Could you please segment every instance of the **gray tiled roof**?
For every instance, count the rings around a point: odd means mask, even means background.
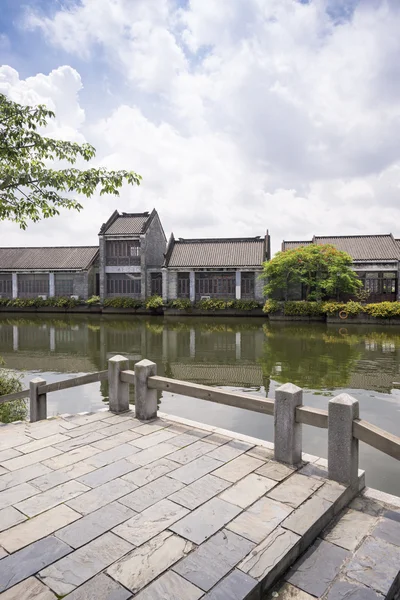
[[[314,236],[313,241],[303,242],[283,242],[283,250],[291,249],[313,243],[320,245],[327,244],[332,244],[339,250],[347,252],[355,261],[394,260],[400,259],[400,246],[391,234],[379,234],[377,235],[343,236]]]
[[[176,240],[173,245],[171,252],[167,255],[166,265],[170,267],[239,267],[243,266],[254,267],[260,267],[266,258],[265,240],[260,238],[234,238],[232,239],[218,239]]]
[[[142,233],[145,225],[149,217],[147,213],[147,216],[143,215],[138,215],[132,216],[126,215],[122,215],[117,218],[105,232],[107,234],[138,234]]]
[[[99,250],[98,246],[85,247],[49,247],[15,248],[0,248],[0,271],[11,270],[79,270],[86,269],[93,262]]]

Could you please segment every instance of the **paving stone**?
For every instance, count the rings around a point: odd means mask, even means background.
[[[151,582],[172,565],[184,556],[188,554],[193,548],[193,544],[169,532],[164,532],[159,535],[140,547],[135,549],[122,559],[117,562],[107,569],[107,572],[110,576],[135,593]]]
[[[258,543],[265,539],[288,515],[292,510],[292,508],[271,499],[263,497],[228,524],[227,528],[252,541]]]
[[[43,492],[48,490],[56,486],[71,480],[71,477],[66,473],[62,471],[51,471],[46,474],[32,480],[31,483],[33,485],[41,491]]]
[[[337,501],[342,495],[346,491],[346,487],[334,481],[326,481],[323,486],[316,491],[315,496],[322,498],[328,501],[333,503]]]
[[[217,498],[213,498],[170,527],[171,530],[185,538],[199,544],[206,540],[230,521],[240,512],[240,508]]]
[[[35,439],[39,439],[47,437],[61,433],[66,433],[68,427],[75,428],[76,426],[67,422],[63,419],[57,419],[53,420],[40,421],[35,423],[29,424],[29,436]]]
[[[48,536],[9,556],[0,561],[0,592],[10,588],[62,557],[63,557],[73,550],[67,545],[53,536]]]
[[[98,411],[98,412],[85,415],[75,415],[67,420],[76,426],[85,425],[92,422],[97,421],[103,420],[107,415],[107,411]]]
[[[20,470],[12,472],[8,472],[0,477],[0,492],[4,490],[26,482],[34,479],[39,476],[44,475],[51,472],[51,469],[39,463],[34,465],[20,469]]]
[[[257,474],[259,474],[275,480],[277,481],[281,481],[293,473],[295,469],[274,461],[270,461],[261,467],[257,470]]]
[[[350,578],[359,582],[380,592],[385,596],[388,592],[392,584],[399,573],[400,557],[400,547],[392,545],[381,538],[367,537],[358,549],[345,568],[345,574]]]
[[[233,440],[213,450],[210,454],[211,457],[222,462],[227,462],[232,460],[245,452],[251,448],[251,445],[237,440]]]
[[[121,445],[106,451],[101,452],[85,460],[87,463],[99,468],[103,467],[121,459],[134,455],[138,450],[138,449],[129,444],[123,444]]]
[[[183,465],[185,465],[193,461],[203,455],[206,454],[215,449],[215,446],[200,440],[192,444],[181,449],[176,451],[169,456],[170,459],[175,461]]]
[[[188,510],[181,506],[169,500],[164,499],[131,518],[115,528],[113,530],[116,534],[138,547],[171,526],[174,523],[183,517],[188,514]]]
[[[108,424],[103,421],[93,422],[73,429],[67,434],[72,438],[80,437],[86,435],[93,432],[102,431],[103,434],[109,428],[109,424]]]
[[[18,450],[23,453],[30,453],[52,445],[58,444],[62,442],[67,441],[71,438],[64,434],[57,434],[55,435],[32,441],[26,444],[19,446]]]
[[[132,413],[125,415],[115,415],[107,417],[102,420],[102,422],[107,424],[109,425],[113,425],[118,424],[124,422],[128,422],[132,423],[132,428],[137,422],[134,418],[134,414],[132,411]]]
[[[176,437],[175,433],[171,432],[167,429],[164,429],[145,436],[139,437],[137,439],[133,440],[131,444],[136,447],[142,449],[146,449],[153,446],[163,442],[168,442],[172,438]]]
[[[182,483],[178,481],[165,476],[162,476],[156,480],[136,490],[120,499],[121,503],[137,512],[140,512],[184,487]],[[171,500],[175,500],[172,496]]]
[[[206,437],[210,432],[208,429],[201,429],[189,428],[187,431],[188,434],[198,439],[202,439]]]
[[[400,546],[400,521],[388,518],[382,518],[378,523],[371,533],[371,536],[380,538],[396,546]]]
[[[228,443],[232,439],[228,437],[221,434],[215,433],[210,434],[203,438],[204,441],[215,445],[218,446]]]
[[[83,447],[64,453],[59,452],[60,455],[58,455],[44,462],[45,466],[49,467],[54,470],[61,469],[84,460],[100,452],[99,450],[90,446],[83,446]]]
[[[81,518],[80,520],[57,531],[56,536],[70,546],[76,549],[98,537],[104,533],[135,515],[134,511],[122,505],[117,502],[113,502]]]
[[[0,545],[0,559],[3,559],[4,557],[8,556],[8,554]]]
[[[30,517],[34,516],[80,495],[87,491],[89,488],[78,482],[74,481],[70,481],[60,485],[17,504],[14,507]]]
[[[120,433],[114,436],[106,437],[103,439],[92,443],[92,446],[101,450],[105,451],[116,447],[122,444],[130,442],[136,438],[140,437],[140,435],[131,430],[127,430]]]
[[[104,434],[100,431],[96,432],[98,431],[83,435],[78,437],[72,438],[67,441],[57,444],[56,448],[63,452],[67,452],[78,448],[84,446],[89,445],[93,442],[97,441],[104,438]]]
[[[230,486],[231,483],[210,474],[208,474],[203,477],[184,487],[170,496],[170,499],[192,510],[209,500]],[[184,484],[180,484],[182,488]]]
[[[361,541],[368,533],[376,523],[377,518],[371,516],[360,512],[349,509],[343,514],[337,522],[329,526],[322,537],[328,541],[348,550],[355,550],[358,545]]]
[[[297,473],[295,473],[271,490],[267,495],[271,498],[286,504],[294,508],[298,507],[320,487],[323,485],[323,482]]]
[[[0,544],[10,553],[14,552],[53,533],[57,530],[81,518],[81,515],[64,505],[60,505],[35,517],[17,525],[0,534]]]
[[[131,597],[131,593],[107,576],[101,573],[92,579],[73,591],[72,593],[67,596],[67,600],[126,600]]]
[[[327,469],[317,464],[310,463],[299,469],[298,473],[304,475],[320,479],[326,480],[328,477],[328,473]]]
[[[264,541],[253,549],[252,553],[239,564],[237,567],[258,581],[262,581],[266,589],[272,584],[281,573],[285,572],[288,568],[298,556],[300,551],[300,536],[290,531],[278,526]]]
[[[197,600],[203,595],[203,591],[201,590],[172,571],[168,571],[144,590],[134,597],[137,600],[192,600]]]
[[[252,473],[247,476],[222,493],[219,498],[232,503],[242,508],[246,508],[277,485],[277,482],[271,479]]]
[[[10,471],[13,471],[24,468],[57,456],[61,454],[61,451],[52,447],[49,447],[24,455],[6,461],[1,465],[6,468]]]
[[[78,481],[92,488],[94,488],[105,483],[130,472],[136,468],[128,461],[124,460],[120,460],[99,468],[79,478]],[[94,458],[101,455],[96,455]]]
[[[68,506],[84,515],[92,512],[110,503],[135,490],[137,486],[120,478],[117,478],[87,492],[68,502]]]
[[[299,535],[303,536],[314,527],[318,528],[317,536],[320,530],[331,520],[333,514],[332,503],[325,499],[317,496],[314,496],[296,510],[283,522],[283,526]]]
[[[12,587],[1,595],[1,600],[56,600],[56,596],[44,585],[34,577],[30,577],[24,581]]]
[[[109,532],[78,549],[45,569],[40,571],[39,575],[43,582],[54,591],[57,595],[63,595],[67,594],[90,579],[95,575],[126,554],[132,549],[132,545]]]
[[[22,455],[23,454],[19,451],[13,448],[11,448],[0,451],[0,463],[3,463],[9,460]]]
[[[400,522],[400,511],[389,510],[384,512],[383,516],[388,519],[391,519],[397,522]]]
[[[349,557],[349,552],[330,543],[323,540],[317,540],[294,565],[285,578],[288,582],[310,594],[319,597],[323,595],[338,573],[345,559]]]
[[[31,497],[39,493],[39,491],[29,483],[23,483],[16,486],[5,490],[0,493],[0,509],[2,509],[15,504],[21,501]]]
[[[277,598],[280,600],[315,600],[315,597],[308,594],[300,589],[295,587],[288,583],[284,582],[268,592],[266,596],[263,600],[274,600]]]
[[[173,471],[179,467],[179,464],[168,459],[163,458],[153,462],[148,465],[141,467],[126,475],[124,479],[133,483],[138,487],[143,486],[164,475]]]
[[[204,600],[225,600],[229,597],[229,600],[245,600],[253,589],[257,586],[257,582],[248,575],[236,569],[235,569],[209,593],[204,596]]]
[[[360,584],[351,583],[346,581],[336,581],[333,585],[328,594],[325,600],[382,600],[385,598],[380,594],[378,594],[371,589],[360,585]]]
[[[158,419],[150,423],[142,424],[139,421],[136,429],[139,434],[143,435],[147,435],[165,428],[169,427],[170,424],[161,420],[162,419]]]
[[[208,456],[201,456],[201,457],[188,464],[184,465],[170,473],[169,476],[182,482],[188,485],[207,474],[216,469],[221,465],[221,462],[214,459]]]
[[[190,430],[190,426],[189,425],[185,425],[178,423],[168,421],[168,429],[173,432],[179,434],[185,433],[189,431]]]
[[[197,440],[198,439],[188,433],[184,433],[180,435],[177,435],[169,440],[169,442],[167,442],[171,444],[177,448],[184,448],[192,444],[196,443]],[[170,429],[169,427],[168,432]]]
[[[173,570],[198,587],[205,591],[209,590],[228,573],[242,559],[255,548],[253,543],[227,530],[224,530],[219,532],[204,543],[173,567]]]
[[[33,439],[25,435],[17,435],[13,434],[13,435],[8,434],[8,435],[5,434],[1,436],[0,443],[0,451],[10,448],[17,447],[20,445],[31,442]],[[2,434],[6,430],[3,429]]]
[[[260,459],[264,461],[268,461],[273,459],[274,457],[274,450],[272,449],[261,446],[254,446],[254,447],[246,452],[246,454]]]
[[[241,479],[245,476],[259,468],[259,467],[265,463],[259,459],[244,454],[225,464],[215,471],[214,475],[224,479],[233,483]]]
[[[61,468],[57,471],[63,473],[68,474],[70,479],[76,479],[86,474],[95,470],[95,467],[92,466],[83,461],[79,461],[81,462],[74,463]]]
[[[0,476],[1,476],[8,473],[10,472],[4,468],[0,466]]]
[[[127,458],[133,464],[139,466],[144,466],[151,463],[172,453],[177,449],[174,446],[168,443],[160,443],[160,444],[139,452]]]
[[[0,532],[4,531],[26,520],[27,517],[11,506],[0,510]]]

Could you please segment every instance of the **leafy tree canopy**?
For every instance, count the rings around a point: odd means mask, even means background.
[[[265,293],[270,296],[283,295],[287,301],[289,288],[293,284],[303,284],[307,300],[318,300],[329,297],[339,297],[341,293],[354,294],[359,290],[362,284],[355,272],[351,269],[352,261],[350,255],[345,252],[337,250],[333,245],[323,245],[312,244],[305,246],[277,253],[271,261],[264,264],[263,277],[267,279],[267,283],[265,287]]]
[[[54,113],[42,105],[32,107],[19,105],[0,93],[0,221],[6,219],[17,222],[21,228],[26,229],[28,219],[35,221],[59,214],[59,208],[82,210],[83,206],[70,194],[82,194],[87,197],[91,197],[99,186],[101,195],[106,194],[119,195],[119,190],[124,182],[140,185],[141,176],[132,171],[109,171],[102,167],[83,170],[70,166],[75,164],[79,157],[89,162],[95,155],[94,146],[46,138],[36,131],[47,124],[48,120],[55,117]],[[51,169],[48,164],[52,161],[65,161],[70,164],[65,168]]]

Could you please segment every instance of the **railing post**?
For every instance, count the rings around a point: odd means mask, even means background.
[[[47,419],[47,394],[39,394],[38,391],[40,386],[46,385],[46,381],[40,377],[36,377],[30,381],[30,395],[29,393],[30,400],[30,422],[35,422]]]
[[[144,421],[155,419],[157,416],[157,391],[154,389],[149,389],[147,385],[148,377],[157,375],[157,364],[145,359],[135,364],[134,370],[135,374],[135,414],[137,419]]]
[[[121,413],[129,411],[129,384],[121,381],[120,372],[129,369],[129,360],[121,355],[116,355],[108,360],[108,371],[109,393],[109,410],[115,413]]]
[[[353,420],[359,418],[359,405],[358,401],[348,394],[343,393],[329,401],[328,412],[328,477],[342,484],[356,488],[358,487],[358,469],[359,463],[358,440],[353,437]]]
[[[302,405],[302,389],[292,383],[287,383],[276,389],[275,396],[274,419],[274,448],[275,460],[292,465],[297,465],[301,463],[302,459],[302,424],[296,422],[296,408]]]

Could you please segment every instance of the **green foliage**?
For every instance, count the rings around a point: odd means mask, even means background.
[[[0,306],[5,306],[18,308],[33,307],[39,308],[40,307],[45,307],[72,308],[80,304],[80,301],[74,298],[66,297],[52,297],[45,299],[39,297],[34,298],[16,298],[14,299],[0,298]]]
[[[9,423],[19,420],[24,420],[27,415],[27,408],[25,400],[21,399],[22,400],[16,400],[0,404],[0,422]],[[8,369],[0,368],[0,397],[9,394],[23,390],[22,389],[21,377]],[[4,364],[0,356],[0,365]]]
[[[346,303],[334,302],[327,302],[323,303],[323,310],[325,314],[331,314],[329,315],[337,314],[342,311],[346,312],[350,316],[355,316],[361,313],[365,308],[358,302],[350,301]]]
[[[179,310],[184,310],[188,311],[192,309],[192,303],[189,299],[180,298],[173,300],[169,301],[168,306],[168,307]]]
[[[324,298],[337,297],[342,293],[351,294],[356,292],[361,288],[362,284],[355,272],[351,269],[352,261],[351,257],[347,253],[337,250],[333,245],[324,245],[310,244],[310,245],[277,253],[271,261],[264,263],[264,269],[262,277],[268,281],[264,289],[267,296],[282,294],[285,300],[288,300],[288,293],[291,285],[302,284],[305,290],[307,300],[314,300],[319,301]]]
[[[267,314],[272,314],[280,311],[283,305],[283,304],[273,299],[268,299],[265,303],[263,308],[263,312]]]
[[[238,310],[242,310],[247,311],[255,309],[260,308],[260,304],[256,301],[252,300],[241,299],[239,300],[235,300],[232,307]]]
[[[321,302],[295,301],[292,301],[284,303],[284,314],[288,316],[320,316],[324,314],[322,307],[323,306]]]
[[[125,180],[129,184],[140,184],[141,177],[133,171],[108,171],[103,167],[83,170],[70,166],[54,169],[48,167],[48,161],[64,161],[70,165],[74,165],[78,159],[89,161],[95,157],[95,149],[90,145],[57,140],[42,136],[37,130],[47,125],[48,120],[55,117],[54,113],[42,105],[31,107],[23,106],[10,100],[4,95],[0,93],[0,221],[7,219],[17,222],[21,228],[26,229],[28,218],[35,222],[43,218],[48,218],[58,214],[60,208],[82,210],[82,205],[69,194],[76,193],[90,198],[100,186],[100,195],[107,194],[119,195],[119,190]]]
[[[261,307],[258,302],[250,300],[233,300],[211,299],[207,299],[205,300],[201,300],[196,303],[195,307],[199,309],[212,312],[216,310],[223,310],[230,309],[246,311]]]
[[[364,312],[369,315],[373,317],[380,318],[385,318],[400,317],[400,302],[382,302],[380,303],[372,304],[368,304],[362,307]]]
[[[90,306],[95,305],[101,304],[100,303],[100,296],[92,295],[94,296],[92,296],[86,300],[86,304]]]
[[[145,307],[144,302],[141,300],[128,297],[124,297],[120,296],[122,297],[108,298],[104,300],[104,307],[123,308],[130,308],[136,310],[140,309]]]
[[[163,298],[157,295],[153,295],[155,296],[152,296],[147,300],[145,305],[147,310],[155,310],[163,307]]]
[[[225,300],[215,299],[204,299],[206,300],[201,300],[195,304],[196,308],[207,311],[223,310],[227,308],[227,303]]]

